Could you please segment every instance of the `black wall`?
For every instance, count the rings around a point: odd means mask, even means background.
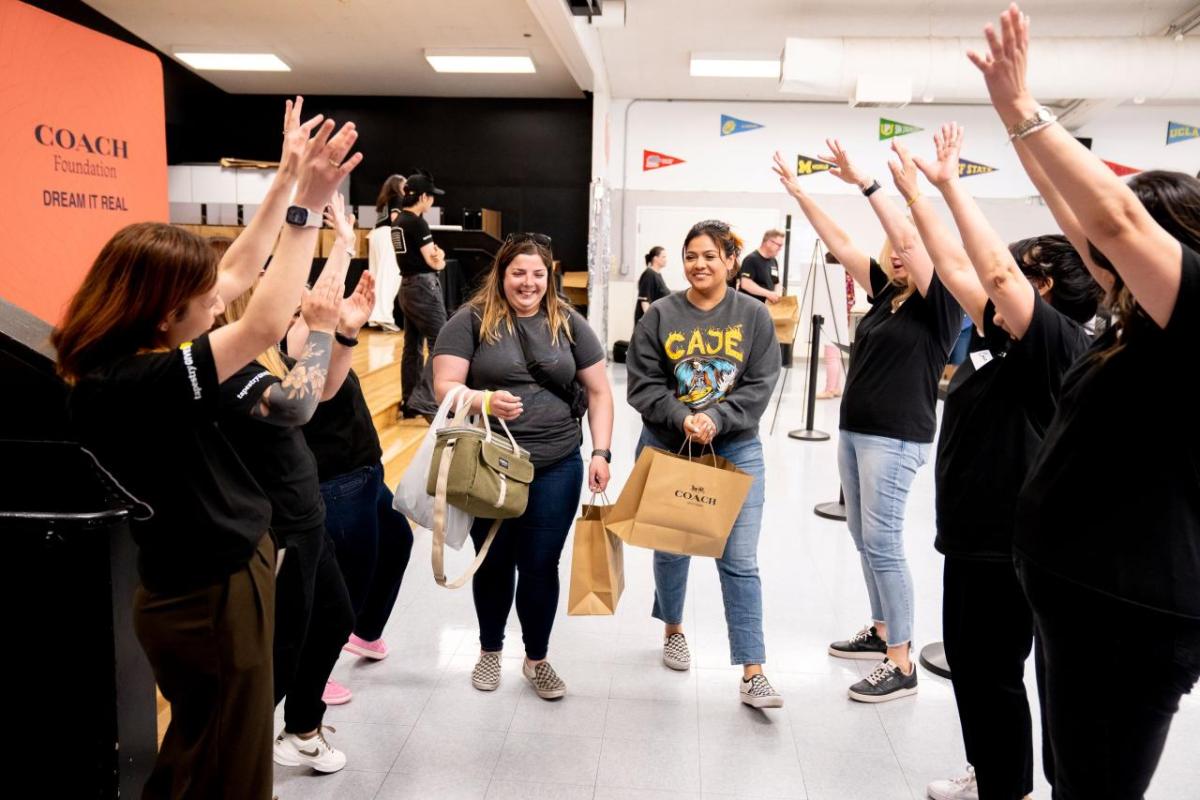
[[[361,133],[356,147],[366,156],[351,178],[352,204],[373,205],[381,181],[394,172],[409,174],[418,167],[430,170],[447,194],[439,200],[446,224],[459,224],[463,208],[491,208],[502,212],[504,232],[539,231],[553,237],[555,254],[569,270],[586,268],[588,191],[591,153],[591,101],[582,95],[575,100],[426,98],[353,96],[305,97],[305,116],[321,112],[340,122],[353,119]],[[159,53],[163,65],[169,163],[212,163],[223,157],[278,160],[284,97],[228,94]],[[34,0],[33,5],[98,31],[153,51],[149,45],[78,0]]]

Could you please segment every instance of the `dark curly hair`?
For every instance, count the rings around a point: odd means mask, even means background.
[[[1062,234],[1032,237],[1011,243],[1009,249],[1022,272],[1035,284],[1053,281],[1049,297],[1050,305],[1069,318],[1080,323],[1086,322],[1094,317],[1104,292],[1087,270],[1078,252]]]

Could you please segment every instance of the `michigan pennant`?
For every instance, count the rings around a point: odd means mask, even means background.
[[[720,134],[722,137],[765,127],[763,125],[722,114],[721,117],[721,129]]]
[[[958,164],[959,178],[985,174],[997,171],[996,168],[979,163],[960,158]]]
[[[643,150],[643,171],[647,171],[675,165],[685,163],[683,159],[648,150]]]
[[[1142,171],[1141,169],[1132,167],[1114,162],[1105,160],[1102,161],[1118,176],[1125,176],[1135,174]]]
[[[879,140],[881,141],[905,135],[923,130],[923,128],[883,118],[879,118]]]
[[[798,155],[796,173],[799,177],[827,171],[835,167],[837,165],[813,157],[802,155]]]
[[[1200,127],[1188,125],[1173,121],[1169,121],[1167,133],[1166,144],[1168,145],[1196,138],[1200,138]]]

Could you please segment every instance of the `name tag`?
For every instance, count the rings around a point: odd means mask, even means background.
[[[993,360],[993,356],[990,350],[985,349],[976,351],[970,353],[970,359],[975,370],[978,371],[984,366]]]

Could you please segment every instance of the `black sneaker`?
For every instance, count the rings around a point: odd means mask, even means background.
[[[877,660],[886,655],[887,649],[886,642],[879,637],[874,626],[870,626],[861,630],[848,640],[833,642],[828,649],[828,654],[840,658],[865,660]]]
[[[912,664],[912,672],[906,676],[899,666],[889,659],[885,659],[870,675],[850,687],[848,693],[852,700],[869,703],[880,703],[916,694],[918,690],[916,665]]]

